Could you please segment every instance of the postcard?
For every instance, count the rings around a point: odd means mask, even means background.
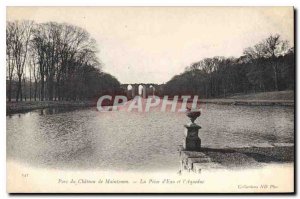
[[[7,192],[12,193],[294,193],[295,157],[295,97],[294,8],[290,7],[12,7],[6,7],[6,120]]]

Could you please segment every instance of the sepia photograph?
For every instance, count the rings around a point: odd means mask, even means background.
[[[8,193],[287,193],[295,193],[295,76],[295,8],[290,6],[245,7],[125,7],[7,6],[6,12],[6,180]]]

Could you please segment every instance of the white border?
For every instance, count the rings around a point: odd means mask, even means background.
[[[8,0],[4,3],[9,6],[293,6],[298,1],[294,0],[250,0],[252,1],[230,0],[225,1],[223,0],[201,0],[203,1],[195,0],[136,0],[74,0],[70,1],[64,0],[42,0],[44,1],[38,0]]]
[[[1,111],[0,125],[2,129],[0,141],[1,150],[0,155],[1,164],[0,179],[0,194],[1,198],[8,198],[9,196],[6,192],[6,173],[5,168],[6,162],[5,158],[6,150],[6,139],[5,135],[6,131],[6,109],[4,105],[6,102],[6,83],[5,79],[6,74],[5,63],[5,36],[6,6],[293,6],[299,10],[299,0],[227,0],[204,0],[200,1],[194,0],[100,0],[59,0],[0,0],[0,65],[0,82],[0,88],[2,92],[0,92],[0,103],[3,104],[0,109]],[[54,197],[52,196],[36,196],[28,195],[23,197],[29,198],[34,197],[34,198],[45,197]],[[299,81],[297,81],[297,94],[299,90]],[[297,160],[299,166],[299,154],[297,150]],[[299,192],[299,180],[296,187]],[[58,198],[64,198],[67,196],[55,196]],[[297,49],[296,57],[299,58],[299,53]],[[299,143],[299,135],[297,135],[297,143]],[[297,32],[296,39],[300,35],[298,31]],[[89,196],[80,196],[80,198],[86,198]],[[157,198],[165,198],[166,196],[160,196]],[[300,99],[297,96],[297,105]],[[299,68],[297,71],[297,76],[299,76]],[[297,122],[299,125],[299,117],[297,117]],[[268,198],[273,198],[273,196],[265,196]],[[109,196],[115,198],[121,196]],[[298,10],[296,15],[300,15]],[[298,174],[299,172],[299,167],[297,167]],[[210,198],[214,198],[219,196],[209,197]],[[199,196],[205,198],[208,196]],[[105,197],[105,195],[101,195],[101,197]],[[283,197],[290,197],[288,196],[280,196]],[[171,198],[175,196],[168,196]],[[297,24],[295,28],[299,25]]]

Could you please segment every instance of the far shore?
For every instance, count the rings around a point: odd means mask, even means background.
[[[91,107],[96,106],[96,102],[90,101],[23,101],[19,102],[6,102],[6,114],[10,114],[28,112],[34,110],[49,108],[70,108]]]
[[[285,91],[261,92],[256,93],[244,94],[235,94],[235,95],[224,98],[207,99],[203,99],[199,98],[197,103],[207,103],[225,105],[234,105],[255,106],[287,106],[294,107],[294,91],[292,90],[287,90]]]
[[[288,106],[293,107],[294,105],[294,100],[245,100],[227,99],[202,99],[204,100],[199,100],[201,104],[202,103],[207,103],[223,105],[237,105],[254,106]]]
[[[91,107],[95,107],[97,102],[93,101],[23,101],[21,102],[7,102],[6,105],[6,114],[10,114],[27,112],[40,109],[53,108],[76,108]],[[294,107],[294,100],[246,100],[226,99],[202,99],[204,100],[199,100],[198,103],[210,104],[227,105],[231,105],[252,106],[279,106]]]

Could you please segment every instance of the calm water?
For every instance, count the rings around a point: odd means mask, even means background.
[[[37,166],[57,168],[95,169],[120,171],[125,170],[144,170],[148,171],[170,169],[177,170],[179,166],[178,145],[182,144],[184,125],[189,119],[182,113],[161,112],[157,110],[153,110],[147,113],[129,112],[122,110],[115,112],[100,112],[93,108],[69,111],[55,110],[38,110],[23,114],[15,114],[7,117],[7,158]],[[203,147],[222,148],[256,146],[268,146],[278,143],[294,143],[294,111],[292,107],[242,106],[230,106],[209,104],[203,107],[202,115],[196,121],[202,128],[199,133]]]

